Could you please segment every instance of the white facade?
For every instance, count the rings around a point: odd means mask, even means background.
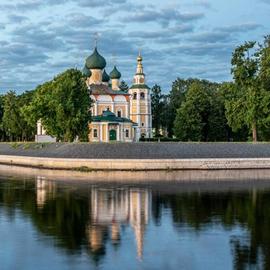
[[[37,134],[35,136],[35,142],[43,143],[48,142],[56,142],[56,138],[46,134],[46,130],[45,129],[42,125],[41,121],[40,119],[37,123]]]
[[[143,72],[142,58],[140,54],[137,60],[137,70],[133,82],[133,86],[129,89],[129,93],[131,97],[130,102],[131,103],[130,108],[130,118],[138,124],[138,136],[146,138],[152,138],[152,124],[151,101],[151,96],[150,89],[145,83],[145,75]]]

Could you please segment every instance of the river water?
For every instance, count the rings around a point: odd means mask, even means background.
[[[33,269],[62,269],[190,269],[270,269],[270,180],[238,182],[232,180],[223,182],[161,181],[157,183],[144,182],[119,183],[84,181],[55,181],[42,176],[24,177],[1,175],[0,180],[0,270]]]

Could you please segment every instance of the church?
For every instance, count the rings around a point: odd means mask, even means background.
[[[119,88],[120,84],[121,74],[115,65],[113,69],[108,75],[106,71],[106,61],[104,57],[100,55],[96,47],[93,52],[86,60],[83,72],[87,78],[87,83],[93,103],[91,110],[92,114],[92,121],[89,126],[89,141],[94,142],[105,142],[114,141],[129,142],[138,141],[140,137],[148,138],[152,138],[152,125],[150,89],[145,83],[145,76],[142,63],[143,59],[140,53],[137,59],[137,66],[136,73],[133,80],[133,85],[126,91]]]
[[[152,124],[150,88],[146,85],[141,53],[137,56],[137,63],[136,72],[134,76],[132,86],[128,89],[122,90],[120,86],[121,73],[115,65],[113,69],[108,75],[106,71],[106,59],[98,52],[97,45],[92,54],[86,59],[83,71],[92,101],[91,112],[92,120],[89,124],[89,142],[135,142],[142,138],[152,138]],[[38,121],[37,126],[36,142],[54,141],[54,139],[46,134],[46,130],[42,126],[41,121]]]

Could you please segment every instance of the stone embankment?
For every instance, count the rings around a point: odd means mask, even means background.
[[[36,144],[35,143],[0,143],[0,164],[32,167],[52,169],[61,169],[86,171],[97,170],[208,170],[231,169],[270,169],[270,144],[266,143],[250,144],[252,143],[125,143],[103,144],[73,143],[74,144],[62,143]]]

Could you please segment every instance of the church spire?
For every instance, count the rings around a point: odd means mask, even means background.
[[[139,50],[139,54],[137,58],[137,66],[136,75],[143,75],[143,67],[142,63],[143,59],[141,55],[141,50]]]

